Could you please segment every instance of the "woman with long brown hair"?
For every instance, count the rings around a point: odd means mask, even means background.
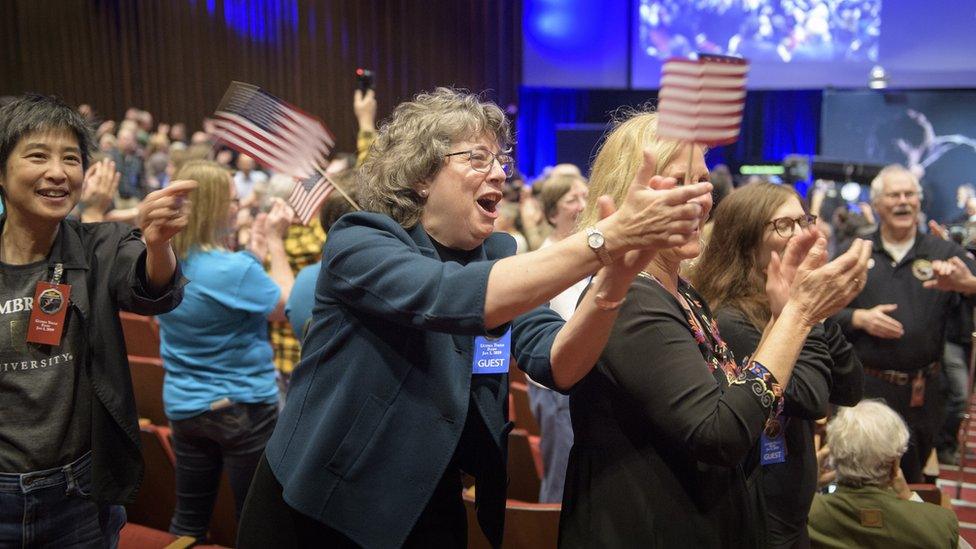
[[[852,348],[842,334],[838,324],[829,319],[813,326],[801,349],[789,383],[785,386],[783,410],[769,421],[747,465],[756,497],[762,492],[766,510],[765,520],[767,547],[809,547],[806,523],[817,480],[817,466],[813,439],[814,421],[827,415],[829,404],[852,406],[860,400],[863,388],[863,369]],[[814,226],[816,218],[805,211],[797,193],[791,187],[766,183],[755,183],[739,189],[729,196],[715,213],[712,239],[693,272],[692,280],[701,294],[711,305],[724,340],[737,357],[754,353],[773,314],[766,291],[767,271],[772,257],[782,255],[791,239]]]

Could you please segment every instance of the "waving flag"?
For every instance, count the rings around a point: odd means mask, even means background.
[[[680,58],[667,60],[663,66],[658,111],[658,133],[661,137],[711,146],[724,145],[736,141],[739,134],[746,92],[745,85],[749,64],[745,59],[725,56],[700,55],[697,60]]]
[[[308,225],[318,211],[321,204],[335,188],[327,176],[319,173],[315,173],[303,179],[297,180],[288,201],[304,225]]]
[[[300,179],[306,178],[308,174],[317,172],[324,163],[335,143],[334,137],[322,122],[256,86],[236,81],[229,86],[214,115],[215,135],[232,148],[248,155],[275,171]]]

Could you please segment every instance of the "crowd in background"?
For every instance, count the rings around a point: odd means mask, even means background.
[[[178,495],[171,531],[204,539],[222,466],[230,471],[238,515],[288,392],[289,381],[302,356],[302,341],[317,317],[314,312],[322,253],[330,229],[344,213],[354,210],[344,194],[332,192],[311,224],[303,225],[285,203],[295,182],[214,139],[210,122],[188,136],[187,124],[157,123],[150,112],[129,108],[120,122],[102,119],[90,105],[79,106],[79,112],[94,127],[97,150],[85,172],[85,185],[73,217],[87,222],[116,221],[137,225],[152,192],[192,178],[199,186],[190,192],[189,227],[173,241],[185,274],[197,283],[188,286],[182,306],[160,316],[163,361],[167,371],[164,398],[177,456]],[[830,370],[830,404],[844,407],[826,430],[833,451],[833,467],[843,488],[837,499],[818,497],[805,502],[810,511],[810,539],[822,547],[843,536],[841,527],[830,522],[842,497],[858,498],[854,492],[893,489],[901,501],[913,497],[902,478],[925,479],[920,468],[927,456],[913,456],[923,421],[942,462],[958,460],[957,433],[970,381],[962,373],[973,330],[970,300],[960,298],[963,277],[949,267],[913,262],[912,271],[918,280],[937,280],[924,288],[943,290],[952,297],[938,303],[949,313],[948,328],[918,336],[936,340],[941,357],[901,383],[895,372],[866,361],[858,380],[840,381],[861,370],[842,329],[857,347],[855,329],[883,339],[897,339],[913,328],[898,322],[879,328],[890,319],[888,302],[871,302],[862,294],[856,308],[826,323],[823,348],[813,352]],[[761,220],[761,226],[782,236],[781,248],[773,251],[786,257],[786,241],[823,234],[833,258],[850,252],[885,226],[910,218],[923,231],[891,266],[921,245],[938,248],[954,239],[958,244],[969,245],[976,222],[976,192],[960,186],[961,215],[951,231],[938,223],[919,223],[920,185],[909,177],[898,182],[909,186],[891,191],[892,178],[908,177],[898,171],[885,172],[872,186],[872,201],[861,203],[856,211],[845,206],[822,212],[824,198],[818,186],[806,202],[789,191],[767,217],[790,206],[788,217]],[[581,220],[595,215],[596,201],[590,182],[577,165],[559,164],[546,170],[533,181],[505,172],[493,230],[513,236],[518,255],[547,249],[574,237],[583,228]],[[677,285],[668,291],[689,307],[677,312],[704,333],[712,329],[709,309],[685,278],[696,280],[698,254],[705,250],[718,222],[719,242],[737,244],[725,237],[744,224],[745,213],[776,190],[760,177],[737,182],[726,165],[707,170],[702,159],[693,181],[710,181],[699,246],[657,271],[641,272],[650,288],[671,276]],[[570,398],[529,378],[533,413],[542,427],[542,455],[545,473],[538,501],[565,502],[564,481],[578,472],[580,458],[569,459],[574,445]],[[377,137],[376,100],[372,91],[355,93],[352,106],[358,120],[357,151],[335,154],[325,170],[355,200],[363,182],[358,169]],[[718,332],[719,324],[736,356],[745,356],[765,337],[753,309],[741,304],[733,322],[719,314],[705,360],[733,360]],[[920,382],[928,404],[908,404],[881,390],[865,397],[884,397],[897,413],[874,402],[860,403],[860,389],[851,389],[867,374],[899,387]],[[565,321],[571,319],[591,280],[588,276],[565,287],[547,303]],[[814,432],[824,430],[813,421],[827,414],[827,400],[810,406],[793,427],[802,430],[803,452],[810,459]],[[750,284],[764,277],[773,259],[764,247],[764,264],[743,273]],[[722,292],[704,282],[694,284],[718,310]],[[565,528],[581,527],[571,509],[564,511]],[[730,371],[724,392],[732,389],[744,373]],[[776,305],[760,299],[763,323]],[[741,455],[729,457],[728,467],[745,462],[748,444]],[[565,530],[570,539],[587,540],[585,531]],[[712,219],[740,207],[741,216]],[[913,415],[920,406],[931,412],[924,419]],[[873,421],[884,436],[868,429],[862,423]],[[716,475],[721,482],[739,482],[739,477]],[[805,475],[822,467],[804,462]],[[581,386],[593,390],[593,373]],[[771,487],[768,499],[784,496]],[[884,334],[885,328],[900,332],[896,337]],[[930,517],[942,527],[945,516]]]

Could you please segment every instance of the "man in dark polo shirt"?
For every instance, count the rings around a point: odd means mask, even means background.
[[[969,296],[976,294],[976,278],[972,273],[976,266],[966,256],[964,249],[952,242],[917,231],[921,189],[916,177],[904,167],[893,165],[883,169],[871,184],[872,202],[880,221],[879,230],[872,235],[874,245],[865,289],[836,317],[864,366],[865,374],[864,398],[882,398],[905,419],[911,432],[909,450],[902,456],[901,465],[908,482],[922,482],[922,471],[944,417],[944,410],[939,363],[944,347],[947,319],[963,298],[971,308],[973,301]]]

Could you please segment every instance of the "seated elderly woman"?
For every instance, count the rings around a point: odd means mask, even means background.
[[[655,250],[688,242],[703,212],[698,200],[710,192],[709,183],[660,190],[661,178],[633,178],[626,196],[617,197],[618,211],[608,198],[601,199],[602,215],[584,230],[537,252],[516,255],[512,237],[492,231],[504,181],[513,169],[508,121],[498,106],[449,89],[439,89],[398,106],[379,131],[362,167],[361,204],[366,211],[344,215],[332,228],[324,249],[322,273],[318,278],[312,319],[285,407],[253,482],[241,525],[239,546],[465,546],[467,518],[461,497],[461,470],[476,477],[479,522],[492,544],[501,544],[505,502],[507,438],[506,406],[510,357],[535,380],[562,391],[571,388],[594,364],[630,283]],[[591,290],[568,323],[543,305],[556,294],[595,272]]]
[[[810,229],[792,238],[782,258],[771,262],[768,288],[773,316],[756,351],[738,363],[721,336],[706,302],[679,274],[680,264],[700,254],[699,231],[688,243],[655,253],[633,283],[598,363],[570,395],[575,442],[569,458],[559,538],[563,547],[624,546],[659,547],[756,547],[762,544],[761,510],[747,488],[743,465],[766,424],[782,405],[782,386],[788,386],[798,351],[812,327],[848,302],[861,288],[871,247],[859,242],[834,262],[826,265],[826,241]],[[708,174],[701,148],[657,138],[657,114],[641,111],[621,123],[609,134],[595,161],[590,180],[591,193],[621,198],[629,191],[620,182],[636,174],[640,181],[655,173],[681,181],[702,181]],[[649,146],[656,154],[657,166],[641,165],[642,149]],[[703,207],[698,227],[703,225],[712,202],[710,194],[697,199]],[[580,222],[584,227],[598,218],[595,208],[588,207]]]
[[[767,548],[806,546],[806,519],[816,487],[817,467],[814,449],[814,421],[828,415],[828,404],[851,406],[861,399],[864,382],[862,365],[836,322],[828,318],[824,323],[815,325],[803,344],[789,383],[785,388],[783,410],[767,427],[746,473],[758,475],[757,487],[762,491],[766,509]],[[816,218],[806,213],[796,192],[789,186],[760,182],[741,188],[727,198],[714,216],[714,234],[691,276],[696,288],[712,307],[720,332],[735,356],[752,355],[772,314],[766,292],[766,271],[773,253],[782,255],[789,241],[815,222]]]
[[[949,548],[969,545],[958,537],[958,520],[952,511],[914,498],[901,473],[899,462],[908,445],[909,435],[905,422],[895,411],[879,401],[866,400],[851,408],[841,408],[836,416],[827,424],[827,438],[836,475],[837,489],[833,494],[815,496],[810,512],[808,528],[812,546],[819,548],[842,548],[857,547],[887,549],[892,547]]]

